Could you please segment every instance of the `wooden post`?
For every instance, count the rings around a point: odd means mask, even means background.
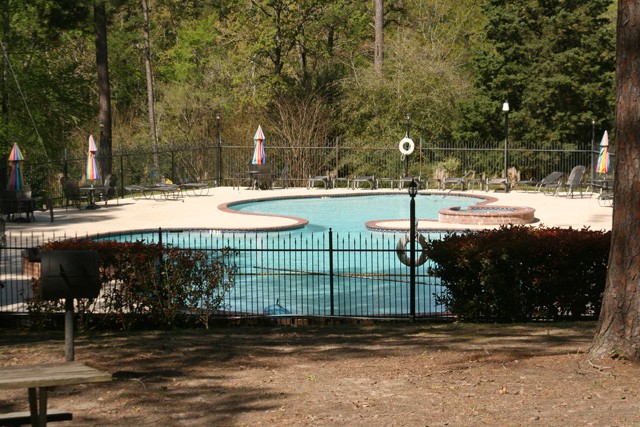
[[[65,301],[65,359],[68,363],[74,361],[74,333],[73,308],[74,310],[73,298],[66,298]]]

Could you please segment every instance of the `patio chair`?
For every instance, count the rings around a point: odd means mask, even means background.
[[[377,183],[374,175],[362,175],[361,176],[357,176],[351,181],[352,183],[352,187],[353,189],[360,188],[360,184],[368,184],[370,189],[373,190],[377,188]]]
[[[101,192],[100,197],[105,203],[105,207],[108,203],[108,200],[114,198],[116,195],[117,176],[115,175],[108,174],[105,178]]]
[[[251,174],[252,173],[248,173],[247,169],[240,169],[237,164],[232,169],[232,184],[233,182],[232,188],[235,189],[237,188],[239,190],[241,186],[247,188],[251,188],[252,181]],[[250,167],[248,171],[250,172]]]
[[[284,165],[284,166],[281,170],[279,175],[273,178],[272,186],[276,186],[274,185],[279,182],[281,188],[288,188],[289,183],[288,166],[289,165]]]
[[[575,190],[579,190],[581,199],[583,194],[582,190],[585,186],[582,181],[586,171],[586,166],[579,165],[574,167],[571,171],[569,176],[566,181],[560,181],[556,189],[555,194],[557,197],[560,193],[560,191],[564,190],[567,197],[573,197]]]
[[[582,189],[583,187],[582,180],[586,171],[586,167],[579,165],[573,168],[566,180],[559,179],[555,182],[545,183],[541,188],[545,195],[553,195],[558,196],[563,189],[565,191],[567,196],[573,197],[574,190],[578,189],[582,198]]]
[[[60,178],[60,182],[65,200],[65,208],[68,209],[69,205],[75,206],[80,210],[82,202],[89,202],[89,197],[81,192],[78,181],[72,178],[63,176]]]

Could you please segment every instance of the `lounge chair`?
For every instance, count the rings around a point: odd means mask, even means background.
[[[442,180],[442,190],[447,190],[447,185],[451,185],[450,191],[453,191],[458,186],[462,191],[466,190],[467,181],[476,175],[474,171],[468,171],[461,177],[447,177]]]
[[[420,176],[413,177],[409,176],[410,177],[400,177],[398,181],[398,189],[401,190],[405,187],[404,186],[409,184],[413,181],[412,180],[416,182],[419,191],[422,187],[422,180]],[[428,183],[427,186],[428,188]]]
[[[542,191],[546,187],[552,187],[556,188],[564,173],[559,171],[554,171],[539,181],[535,180],[526,180],[516,181],[514,185],[530,186],[534,187],[535,191]]]
[[[492,186],[500,186],[504,187],[505,191],[508,187],[508,182],[506,178],[487,178],[486,182],[485,183],[485,187],[486,191],[490,190]]]
[[[377,182],[375,178],[376,177],[372,175],[370,176],[357,176],[351,181],[352,183],[352,187],[353,189],[360,188],[360,184],[364,184],[364,183],[368,184],[370,189],[373,190],[377,188]]]
[[[582,190],[584,186],[582,180],[586,171],[585,166],[579,165],[573,168],[565,181],[560,180],[555,184],[549,184],[544,187],[546,195],[555,194],[557,197],[563,189],[568,197],[573,197],[575,189],[580,191],[580,196],[582,199]]]
[[[316,176],[310,176],[308,181],[307,184],[307,189],[309,189],[315,187],[315,184],[322,184],[323,189],[328,189],[332,188],[332,183],[331,179],[329,175],[318,175]]]
[[[334,188],[338,188],[340,185],[340,183],[344,183],[346,189],[347,188],[351,187],[351,179],[347,177],[336,177],[332,179],[332,184]]]

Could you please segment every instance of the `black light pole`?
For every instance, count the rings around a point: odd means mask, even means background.
[[[410,257],[409,255],[410,263],[410,311],[411,319],[415,320],[416,275],[416,259],[415,255],[416,233],[415,197],[418,191],[417,184],[413,178],[408,187],[408,191],[410,196]]]
[[[591,158],[592,166],[591,183],[591,187],[593,190],[593,181],[595,177],[596,169],[596,157],[595,136],[595,118],[592,118],[591,125],[592,123],[592,130],[591,151],[592,149]]]
[[[216,113],[216,119],[217,129],[216,133],[217,145],[217,187],[222,185],[221,156],[221,128],[220,130],[221,122],[220,113]]]
[[[504,172],[506,180],[505,188],[505,192],[509,192],[509,188],[508,165],[508,125],[509,105],[508,100],[505,100],[502,107],[502,110],[505,114],[505,131],[504,154]]]
[[[408,112],[406,115],[406,138],[410,138],[410,115]],[[409,157],[405,155],[405,177],[409,176],[408,172],[409,164]]]

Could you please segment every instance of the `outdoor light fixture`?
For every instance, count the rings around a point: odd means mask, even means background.
[[[509,109],[510,111],[508,100],[505,100],[502,106],[502,110],[505,114],[505,131],[504,154],[504,172],[506,181],[505,184],[505,192],[509,192],[509,188],[508,165],[508,121]]]
[[[417,195],[418,191],[418,187],[416,181],[415,183],[415,179],[412,179],[411,183],[408,186],[408,190],[409,194],[412,199]]]
[[[415,320],[415,302],[416,280],[416,259],[415,255],[416,237],[416,221],[415,202],[415,198],[418,192],[418,185],[413,178],[411,182],[408,186],[408,192],[410,196],[410,246],[409,244],[410,253],[409,257],[410,261],[410,314],[412,319]]]

